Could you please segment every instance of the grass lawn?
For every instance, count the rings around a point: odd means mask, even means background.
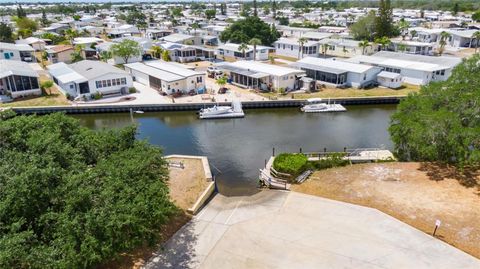
[[[322,98],[334,98],[357,97],[368,97],[391,96],[407,96],[409,93],[418,92],[420,88],[418,86],[405,84],[402,88],[396,90],[387,88],[380,88],[380,87],[369,89],[361,89],[349,88],[345,89],[329,88],[325,88],[318,92],[310,93],[300,93],[294,94],[294,99]],[[263,96],[272,99],[292,99],[292,94],[282,95],[275,93],[259,93]]]
[[[47,94],[39,96],[30,96],[28,97],[15,99],[13,102],[2,104],[0,104],[0,107],[22,107],[45,106],[52,106],[65,105],[69,105],[69,103],[64,95],[54,86],[51,89],[47,90]],[[39,79],[41,83],[49,79],[48,77],[42,74]]]

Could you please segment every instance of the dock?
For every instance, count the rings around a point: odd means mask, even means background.
[[[291,184],[287,183],[287,180],[281,179],[276,177],[272,174],[271,169],[273,165],[274,157],[272,156],[267,163],[265,167],[266,168],[260,169],[259,181],[267,187],[271,189],[275,189],[288,190],[290,189]]]
[[[344,155],[342,158],[351,162],[352,163],[364,163],[371,162],[384,161],[395,160],[393,153],[388,150],[384,149],[376,148],[358,148],[354,149],[347,149],[343,152],[315,152],[305,153],[309,161],[317,161],[323,159],[334,154],[339,154]]]

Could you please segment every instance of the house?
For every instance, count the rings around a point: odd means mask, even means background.
[[[170,60],[181,63],[190,62],[198,60],[210,60],[215,58],[215,52],[213,49],[209,49],[204,47],[189,45],[185,45],[177,43],[165,42],[156,44],[164,50],[169,51]]]
[[[453,68],[461,62],[461,58],[442,56],[438,57],[400,53],[386,51],[382,51],[370,56],[358,56],[345,60],[346,62],[357,63],[380,67],[385,71],[401,74],[403,82],[415,85],[425,85],[433,81],[445,81],[451,74]]]
[[[38,78],[39,76],[37,72],[25,62],[14,60],[10,60],[0,59],[0,95],[7,95],[14,99],[16,98],[28,96],[33,95],[41,95],[41,90],[39,84]]]
[[[475,39],[473,36],[479,30],[472,29],[470,30],[449,30],[448,32],[450,33],[451,37],[449,38],[449,42],[450,46],[457,48],[466,47],[475,47],[475,46],[477,42],[480,46],[480,41]]]
[[[400,52],[414,54],[428,55],[432,55],[433,53],[434,43],[429,43],[407,40],[392,40],[391,44],[389,45],[389,49],[396,52]]]
[[[60,63],[58,62],[70,63],[72,59],[71,60],[72,56],[71,55],[74,51],[74,50],[73,46],[69,45],[58,45],[54,46],[46,47],[47,58],[50,63]]]
[[[201,38],[202,37],[189,35],[185,34],[175,33],[174,34],[168,35],[159,39],[159,40],[167,42],[183,44],[188,45],[202,45],[202,41]]]
[[[381,68],[375,67],[368,65],[354,63],[350,63],[335,59],[327,59],[310,57],[306,57],[290,65],[305,71],[307,77],[311,78],[322,84],[325,84],[337,87],[350,87],[361,88],[373,84],[376,80],[377,74],[381,72]]]
[[[253,61],[238,61],[231,63],[225,63],[219,64],[216,66],[226,74],[230,82],[241,87],[259,89],[264,91],[281,90],[295,90],[300,88],[300,77],[306,73],[302,70],[279,66]]]
[[[308,41],[303,44],[303,54],[300,49],[300,45],[297,38],[281,38],[274,42],[275,52],[276,55],[284,56],[299,59],[303,57],[319,57],[319,45],[318,41]]]
[[[353,57],[359,55],[366,54],[370,54],[374,53],[377,49],[373,44],[365,48],[359,47],[359,41],[348,39],[336,39],[326,38],[328,39],[323,39],[319,41],[320,45],[320,50],[323,55],[324,49],[323,45],[327,46],[326,55],[338,57]]]
[[[64,94],[68,97],[76,98],[80,97],[89,98],[93,95],[98,93],[102,95],[122,94],[127,93],[130,87],[132,87],[132,78],[130,74],[109,64],[99,61],[85,60],[71,64],[59,63],[48,66],[48,70],[54,81],[59,87]]]
[[[155,40],[159,39],[168,35],[172,34],[172,30],[168,29],[147,29],[146,32],[145,36],[150,39]]]
[[[46,32],[54,33],[59,34],[63,34],[65,30],[70,29],[70,26],[67,24],[54,23],[49,26],[41,29],[42,30]]]
[[[136,35],[136,34],[140,34],[140,33],[139,29],[135,26],[133,25],[126,24],[118,26],[117,26],[108,30],[107,31],[107,35],[111,38],[118,38]]]
[[[309,40],[314,41],[318,41],[324,39],[329,38],[334,34],[328,33],[319,32],[315,32],[311,31],[313,32],[308,32],[304,33],[302,37],[303,37]]]
[[[391,72],[383,71],[377,75],[377,81],[379,84],[381,86],[389,88],[396,89],[400,88],[402,85],[402,78],[401,74]]]
[[[16,44],[0,42],[0,59],[11,60],[30,62],[34,62],[35,60],[34,54],[34,50],[30,45],[24,44]]]
[[[185,94],[191,91],[202,92],[205,90],[205,73],[192,70],[179,64],[161,61],[149,61],[142,63],[133,63],[124,65],[125,69],[134,79],[137,82],[161,92],[168,94],[180,93]]]
[[[222,59],[229,58],[238,59],[253,60],[253,46],[249,44],[244,52],[239,50],[240,44],[231,43],[227,43],[216,48],[216,53],[217,57]],[[262,61],[264,60],[268,60],[269,50],[273,48],[257,45],[256,48],[256,60]]]
[[[43,51],[45,48],[46,42],[43,40],[39,38],[33,37],[28,37],[28,38],[17,40],[14,42],[17,44],[25,44],[30,46],[36,51]]]

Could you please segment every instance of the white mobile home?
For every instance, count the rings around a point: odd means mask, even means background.
[[[377,74],[381,72],[381,68],[375,67],[369,65],[350,63],[334,59],[325,59],[320,58],[306,57],[291,65],[305,71],[307,76],[315,80],[320,83],[331,85],[337,87],[346,86],[359,88],[373,84],[376,80]]]
[[[299,89],[300,87],[300,78],[306,73],[301,70],[252,61],[236,61],[238,62],[219,64],[218,68],[227,74],[229,81],[241,87],[251,88],[271,91],[283,89],[287,91]]]
[[[15,99],[16,98],[23,97],[31,95],[41,95],[41,90],[39,86],[38,73],[30,67],[27,63],[19,61],[11,60],[0,60],[0,95],[8,95]]]
[[[404,82],[416,85],[425,85],[433,81],[444,81],[449,77],[454,67],[460,63],[461,63],[461,59],[456,57],[448,57],[444,56],[438,57],[433,56],[415,55],[394,52],[382,51],[370,56],[359,56],[346,60],[347,61],[353,63],[358,63],[381,67],[385,71],[401,74]]]
[[[205,90],[205,73],[197,72],[181,66],[181,64],[165,62],[163,61],[151,61],[143,63],[134,63],[125,65],[125,70],[130,73],[135,80],[137,82],[161,92],[168,94],[181,93],[185,94],[191,91],[202,92]]]
[[[303,57],[309,57],[307,56],[318,57],[319,55],[319,45],[318,41],[308,41],[303,44],[303,53],[301,50],[300,45],[297,38],[281,38],[274,42],[275,50],[275,54],[288,57],[299,59]]]
[[[34,50],[30,45],[24,44],[16,44],[0,42],[0,59],[11,60],[30,62],[36,61],[35,60],[34,54]]]
[[[240,44],[232,43],[226,43],[226,44],[219,46],[216,50],[217,57],[221,59],[230,58],[248,60],[253,60],[253,45],[248,45],[248,50],[245,50],[245,54],[239,50]],[[256,54],[255,59],[260,61],[264,60],[268,60],[268,56],[270,47],[262,46],[258,45],[256,48]]]
[[[68,95],[74,98],[81,96],[89,97],[93,94],[99,93],[103,95],[119,94],[128,93],[128,89],[132,86],[132,77],[126,72],[109,64],[99,61],[84,60],[79,62],[68,65],[64,63],[59,63],[51,65],[47,67],[54,81],[61,89],[65,95]]]

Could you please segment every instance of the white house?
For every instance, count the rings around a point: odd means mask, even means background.
[[[275,54],[277,55],[289,57],[299,59],[303,57],[319,57],[319,45],[318,41],[308,41],[303,44],[303,54],[300,48],[300,45],[297,38],[281,38],[274,42],[275,50]]]
[[[236,59],[253,60],[253,51],[254,47],[252,45],[248,45],[244,55],[243,51],[239,51],[240,44],[232,43],[227,43],[216,48],[216,52],[217,58],[221,58],[228,57]],[[258,45],[256,47],[256,60],[262,61],[263,60],[268,60],[269,53],[270,47]]]
[[[213,49],[209,49],[204,47],[189,45],[185,45],[177,43],[165,42],[156,44],[163,49],[169,52],[170,60],[181,63],[190,62],[198,60],[207,60],[215,58],[215,52]]]
[[[433,54],[433,51],[434,43],[430,43],[422,42],[407,40],[401,41],[403,40],[392,40],[391,44],[389,45],[389,49],[396,52],[408,53],[412,54],[431,55]]]
[[[377,81],[379,84],[381,86],[394,89],[400,88],[402,85],[402,77],[400,74],[391,72],[383,71],[377,75]]]
[[[54,46],[48,46],[46,47],[47,59],[48,59],[50,63],[57,63],[59,62],[70,63],[72,59],[72,56],[71,56],[74,51],[74,50],[73,46],[69,45],[58,45]]]
[[[300,77],[306,73],[301,70],[253,61],[239,61],[231,63],[223,63],[218,65],[218,68],[224,72],[228,76],[229,81],[241,87],[260,89],[264,91],[270,91],[283,89],[287,91],[292,90],[300,89]]]
[[[159,40],[167,42],[183,44],[188,45],[202,45],[202,41],[201,37],[197,36],[195,36],[184,34],[176,33],[174,34],[168,35],[158,39]]]
[[[337,87],[345,86],[359,88],[373,84],[376,80],[377,74],[381,72],[381,68],[371,66],[362,64],[350,63],[335,59],[327,59],[310,57],[306,57],[290,65],[305,71],[307,76],[322,84],[325,84]]]
[[[29,45],[25,44],[16,44],[0,42],[0,59],[11,60],[23,61],[27,62],[31,62],[35,61],[34,53],[34,49]]]
[[[384,71],[397,73],[402,75],[403,82],[416,85],[425,85],[433,81],[445,81],[451,74],[453,68],[461,62],[461,58],[442,56],[438,57],[434,56],[415,55],[385,51],[381,51],[371,56],[359,56],[348,59],[347,62],[364,64],[374,66],[381,67]]]
[[[170,95],[171,94],[179,92],[185,94],[191,91],[202,92],[205,90],[205,73],[192,70],[179,64],[161,61],[150,61],[142,63],[125,64],[125,70],[131,74],[131,75],[137,82],[159,91]]]
[[[124,24],[126,25],[114,26],[116,27],[108,30],[107,29],[107,33],[110,38],[119,38],[128,36],[132,36],[140,33],[139,29],[135,26],[134,25]]]
[[[99,93],[103,95],[119,94],[128,93],[129,88],[132,87],[132,78],[130,74],[125,71],[103,62],[99,61],[84,60],[79,62],[68,65],[64,63],[59,63],[48,66],[48,70],[54,81],[64,93],[66,95],[75,98],[83,96],[87,98],[94,94]]]
[[[14,42],[17,44],[24,44],[29,45],[36,51],[43,51],[45,48],[46,42],[43,40],[39,38],[33,37],[28,37],[28,38],[17,40]]]
[[[359,45],[360,42],[358,41],[347,39],[336,39],[326,38],[328,39],[323,39],[319,41],[320,45],[320,53],[323,54],[324,50],[324,45],[328,46],[326,51],[326,55],[340,57],[352,57],[360,55],[364,53],[367,55],[372,53],[376,51],[376,47],[372,44],[372,45],[362,49]]]
[[[41,90],[39,84],[38,78],[39,76],[37,72],[25,62],[13,60],[6,60],[2,59],[0,62],[0,95],[8,95],[15,99],[16,98],[28,96],[33,95],[41,95]]]

